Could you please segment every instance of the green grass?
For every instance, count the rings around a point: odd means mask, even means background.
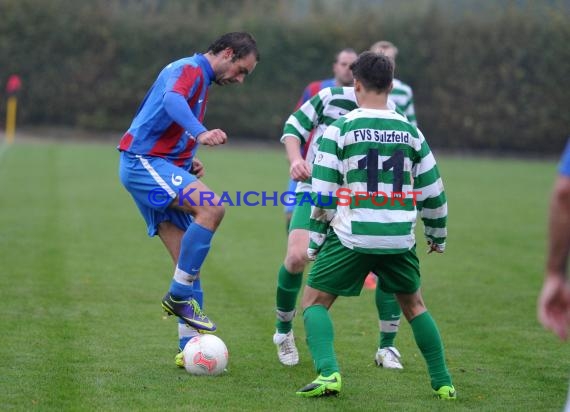
[[[335,344],[344,379],[343,395],[332,399],[297,399],[294,391],[316,377],[305,343],[301,316],[294,320],[302,362],[295,369],[280,366],[272,342],[276,274],[284,256],[286,241],[281,207],[229,207],[202,272],[207,314],[218,323],[219,335],[230,349],[229,373],[217,378],[192,377],[173,365],[177,342],[176,321],[163,316],[159,302],[171,279],[172,262],[158,239],[148,239],[141,216],[116,176],[118,156],[112,144],[21,143],[9,148],[0,160],[0,410],[164,410],[237,411],[412,410],[484,410],[560,410],[566,396],[570,366],[568,349],[536,322],[536,298],[542,282],[547,205],[556,163],[443,157],[439,159],[449,199],[449,245],[445,255],[427,256],[421,243],[424,298],[440,328],[459,400],[454,404],[432,400],[425,364],[404,321],[397,340],[405,368],[401,373],[375,368],[372,360],[377,341],[377,323],[372,293],[364,290],[360,298],[341,298],[331,310],[336,332]],[[215,191],[285,190],[287,167],[282,151],[254,148],[200,149],[207,168],[206,183]]]

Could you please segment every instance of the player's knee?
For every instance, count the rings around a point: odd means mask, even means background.
[[[400,304],[403,314],[408,321],[410,321],[416,317],[428,310],[426,308],[422,298],[418,293],[410,295],[397,295],[398,300]]]
[[[303,311],[312,306],[318,305],[322,306],[328,310],[335,301],[337,296],[315,289],[307,285],[305,287],[301,301],[301,305],[303,309]]]
[[[303,272],[308,260],[306,253],[306,250],[302,250],[298,248],[294,248],[296,249],[289,250],[285,259],[285,266],[288,271],[292,273],[298,273]]]
[[[225,209],[224,205],[215,205],[217,206],[212,206],[208,209],[211,215],[211,219],[215,222],[219,224],[222,220],[225,214]]]
[[[212,230],[216,230],[223,218],[225,213],[225,209],[223,205],[211,205],[202,207],[195,213],[194,218],[195,222],[199,224]]]

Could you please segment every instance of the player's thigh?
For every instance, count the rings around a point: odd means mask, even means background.
[[[308,276],[307,283],[312,288],[326,292],[333,295],[348,296],[356,296],[360,294],[366,277],[369,272],[372,268],[374,261],[374,256],[356,252],[342,245],[336,234],[331,230],[328,235],[323,246],[319,252],[310,272]]]
[[[409,294],[413,294],[420,288],[421,284],[419,261],[416,254],[415,247],[404,253],[394,254],[378,255],[374,268],[374,272],[379,276],[380,280],[379,287],[384,291],[390,293]]]
[[[173,209],[180,210],[193,216],[194,222],[210,230],[215,231],[221,222],[225,213],[224,205],[219,196],[206,186],[203,182],[197,180],[186,187],[171,205]]]
[[[146,223],[148,235],[152,237],[159,233],[159,228],[163,222],[167,222],[171,223],[181,231],[185,232],[192,222],[192,216],[179,210],[168,208],[163,211],[158,210],[139,203],[135,200],[138,208]]]
[[[125,187],[133,197],[138,205],[144,206],[161,212],[167,209],[173,202],[181,192],[183,188],[189,185],[197,180],[196,176],[192,175],[187,171],[159,157],[135,155],[122,151],[120,165],[120,177],[121,181]]]
[[[219,196],[204,183],[196,179],[195,181],[186,186],[177,196],[171,206],[176,209],[182,210],[193,215],[197,214],[199,211],[208,208],[223,208],[223,204]]]

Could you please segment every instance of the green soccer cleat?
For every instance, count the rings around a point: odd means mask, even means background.
[[[180,368],[184,368],[185,366],[184,356],[182,351],[180,351],[175,357],[175,362],[176,366]]]
[[[300,389],[295,394],[302,397],[314,397],[325,396],[338,395],[340,392],[342,384],[341,381],[341,376],[338,372],[334,372],[334,373],[327,377],[320,375],[311,383]]]
[[[443,386],[438,389],[439,390],[434,390],[434,396],[439,399],[446,400],[456,400],[457,396],[456,389],[452,386]]]

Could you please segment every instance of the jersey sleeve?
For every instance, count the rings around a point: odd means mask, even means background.
[[[165,89],[165,93],[171,91],[181,94],[186,99],[193,97],[193,94],[197,91],[199,83],[201,80],[201,72],[200,68],[187,64],[185,65],[174,68],[167,79]]]
[[[412,90],[410,88],[408,96],[408,99],[405,105],[402,109],[403,114],[404,114],[410,123],[417,127],[417,121],[416,117]]]
[[[178,124],[184,128],[191,136],[195,138],[200,134],[207,130],[194,115],[183,96],[175,92],[170,91],[164,94],[163,101],[164,107],[169,116]]]
[[[308,140],[310,135],[314,128],[320,124],[323,116],[324,106],[324,102],[330,94],[330,90],[324,89],[303,104],[294,113],[290,115],[286,122],[283,131],[281,139],[283,143],[285,136],[293,136],[297,138],[301,141],[301,146],[304,146]]]
[[[207,130],[194,115],[187,102],[196,96],[194,95],[199,92],[199,84],[203,80],[201,75],[200,68],[190,65],[184,65],[174,69],[167,80],[163,97],[163,102],[165,109],[169,115],[174,121],[185,129],[191,136],[196,137]]]
[[[435,159],[423,135],[418,128],[418,133],[421,145],[418,154],[418,161],[414,166],[412,173],[414,180],[414,192],[416,192],[416,205],[424,225],[424,231],[426,238],[441,246],[445,247],[447,232],[447,202],[443,184]]]
[[[321,140],[313,166],[312,173],[312,204],[310,220],[310,239],[309,248],[318,250],[323,244],[326,238],[326,234],[331,222],[336,214],[338,201],[337,194],[343,183],[343,167],[341,159],[341,155],[338,143],[341,137],[341,130],[335,123],[327,128]]]
[[[406,115],[394,102],[394,101],[389,98],[388,97],[387,104],[388,109],[392,110],[399,114],[408,120]],[[416,124],[411,122],[414,126],[416,126]]]

